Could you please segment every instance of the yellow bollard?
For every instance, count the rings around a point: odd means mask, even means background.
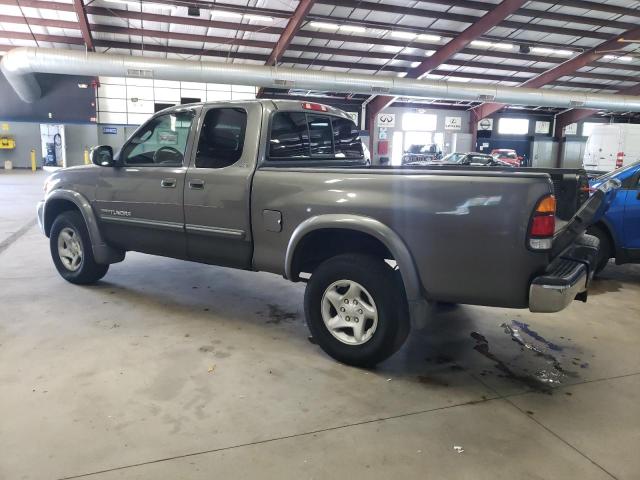
[[[90,163],[89,155],[89,151],[90,150],[86,149],[84,151],[84,163],[85,165],[89,165]]]
[[[37,168],[36,163],[36,153],[35,149],[31,149],[30,153],[31,165],[32,172],[35,172]]]

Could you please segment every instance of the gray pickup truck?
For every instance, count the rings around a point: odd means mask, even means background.
[[[604,194],[594,194],[570,221],[557,228],[552,183],[547,173],[517,171],[378,168],[366,165],[357,127],[346,113],[324,105],[292,101],[262,100],[184,105],[159,112],[136,131],[115,156],[110,146],[95,147],[91,155],[93,165],[65,169],[50,176],[45,185],[45,198],[38,206],[39,227],[49,237],[52,259],[61,276],[72,283],[90,284],[104,277],[111,263],[122,261],[128,250],[247,270],[271,272],[307,284],[304,303],[307,323],[317,343],[331,356],[350,365],[370,366],[387,358],[401,346],[411,327],[425,324],[429,302],[461,303],[557,312],[577,298],[585,301],[598,241],[583,233],[593,217],[604,209]]]

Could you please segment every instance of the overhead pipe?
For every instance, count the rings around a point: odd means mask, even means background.
[[[24,102],[32,103],[42,95],[34,73],[41,73],[92,76],[132,77],[167,80],[233,84],[282,89],[302,88],[314,90],[375,95],[380,94],[419,98],[489,102],[547,107],[574,108],[578,107],[622,111],[640,111],[640,97],[614,94],[598,94],[561,90],[539,89],[428,80],[420,80],[396,77],[353,74],[288,68],[201,61],[171,60],[83,51],[23,47],[10,50],[3,58],[0,68],[17,94]]]

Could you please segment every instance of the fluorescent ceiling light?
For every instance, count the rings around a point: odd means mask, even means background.
[[[505,50],[511,50],[515,47],[514,46],[513,44],[505,43],[497,43],[493,45],[494,47],[495,48]]]
[[[439,41],[443,38],[441,36],[428,34],[422,34],[418,36],[419,39],[425,41]]]
[[[215,17],[239,18],[238,19],[242,18],[242,15],[238,13],[227,11],[225,11],[215,10],[211,12],[211,17]]]
[[[549,55],[554,53],[554,50],[548,48],[540,47],[534,47],[530,50],[534,53],[544,54],[548,54]]]
[[[531,48],[531,53],[537,53],[542,54],[553,55],[552,54],[564,56],[571,56],[575,53],[574,52],[569,50],[556,50],[544,47],[535,47]]]
[[[105,0],[105,2],[110,3],[123,4],[133,6],[139,6],[140,4],[141,3],[130,0]]]
[[[384,50],[388,52],[397,53],[401,51],[403,47],[386,45],[383,48]]]
[[[491,42],[480,40],[475,40],[471,42],[471,45],[479,47],[483,47],[488,48],[492,46],[493,45]]]
[[[255,20],[259,21],[272,22],[274,18],[267,16],[252,14],[244,14],[243,17],[248,20]]]
[[[433,55],[436,52],[433,50],[429,50],[425,51],[425,56],[429,56],[429,57]]]
[[[418,67],[421,63],[422,62],[416,61],[411,63],[411,67],[414,68]]]
[[[407,72],[399,72],[397,76],[402,78],[406,76],[407,74]]]
[[[514,47],[514,45],[509,43],[496,43],[480,40],[475,40],[471,42],[471,46],[486,48],[493,48],[505,50],[512,50]]]
[[[323,29],[327,29],[336,30],[339,28],[339,25],[330,23],[320,22],[310,22],[310,26],[317,28]]]
[[[622,61],[629,62],[633,60],[633,57],[629,56],[621,56],[609,55],[605,55],[603,58],[607,60],[617,60]]]
[[[355,32],[362,33],[366,32],[366,28],[358,26],[346,25],[342,25],[341,27],[340,25],[340,30]]]
[[[392,37],[411,40],[412,39],[416,38],[418,35],[414,33],[410,32],[400,31],[392,31],[391,34]]]

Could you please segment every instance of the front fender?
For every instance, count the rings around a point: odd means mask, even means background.
[[[409,249],[399,235],[389,227],[377,220],[369,217],[350,215],[326,214],[308,218],[296,227],[288,243],[285,259],[285,277],[289,279],[293,278],[292,269],[294,254],[299,243],[307,234],[316,230],[329,228],[336,229],[354,230],[371,235],[385,245],[393,256],[400,270],[409,306],[412,323],[418,326],[422,326],[426,315],[427,305],[416,267]]]
[[[96,262],[102,264],[116,263],[124,259],[124,252],[115,249],[107,245],[100,231],[96,216],[88,199],[79,193],[75,191],[64,189],[56,189],[49,193],[45,198],[41,221],[45,235],[49,236],[51,227],[54,220],[55,211],[52,207],[56,200],[62,200],[73,203],[77,207],[84,219],[89,235],[91,241],[93,254]]]

